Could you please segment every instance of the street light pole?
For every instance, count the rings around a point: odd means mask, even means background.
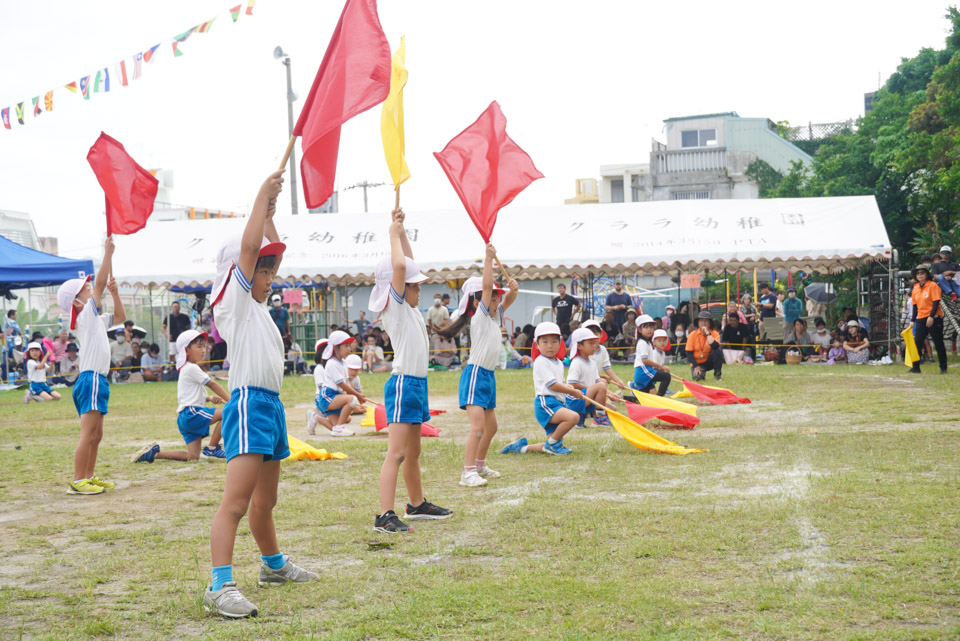
[[[294,125],[293,120],[293,103],[296,98],[292,88],[291,63],[289,55],[284,52],[279,46],[274,49],[274,57],[281,60],[286,69],[287,95],[288,129],[288,135],[292,138]],[[291,209],[292,215],[298,214],[298,195],[295,148],[291,150],[289,158],[288,178],[290,182],[291,202]]]

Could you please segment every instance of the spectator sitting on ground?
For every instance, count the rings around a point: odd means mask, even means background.
[[[132,345],[126,341],[125,331],[122,328],[115,331],[115,342],[110,346],[111,362],[111,368],[118,368],[115,372],[116,379],[125,380],[129,377],[130,371],[128,368],[131,364],[132,360]]]
[[[817,345],[818,351],[822,356],[826,356],[827,352],[829,351],[832,340],[824,319],[821,316],[814,319],[815,330],[811,335],[811,339],[813,344]]]
[[[787,290],[787,298],[783,304],[785,328],[792,326],[795,321],[803,315],[803,303],[797,296],[797,292],[795,287],[791,286]]]
[[[391,371],[391,363],[385,360],[384,349],[377,345],[375,336],[370,335],[365,338],[362,355],[363,363],[363,370],[368,372],[377,373],[387,372]]]
[[[514,342],[514,348],[523,356],[530,356],[531,354],[530,348],[534,331],[533,325],[528,324],[523,327],[516,336]]]
[[[132,345],[139,342],[138,338],[134,336],[133,327],[134,329],[134,321],[127,319],[123,324],[124,333],[125,333],[126,342]]]
[[[723,329],[721,337],[721,342],[723,346],[723,354],[726,364],[740,364],[744,362],[746,345],[750,343],[750,338],[746,324],[740,322],[740,315],[735,311],[728,313],[726,319],[726,323]]]
[[[442,297],[440,293],[434,295],[434,303],[427,313],[427,327],[430,334],[436,332],[440,324],[444,321],[449,320],[450,314],[447,308],[442,303]]]
[[[737,301],[730,301],[727,307],[727,309],[722,319],[722,325],[726,326],[730,315],[736,315],[739,321],[739,325],[746,326],[747,322],[746,318],[740,310],[736,302]]]
[[[139,342],[131,344],[131,356],[129,373],[136,373],[140,372],[140,367],[142,358],[141,347]]]
[[[61,329],[57,338],[52,341],[52,347],[55,359],[58,364],[55,371],[59,371],[59,363],[66,355],[67,348],[70,343],[69,332],[65,329]]]
[[[447,320],[441,322],[437,329],[435,336],[435,350],[431,359],[441,366],[446,367],[452,366],[457,359],[457,348],[451,332],[455,332],[461,329],[464,324],[458,325]],[[464,318],[468,318],[465,314]]]
[[[626,312],[626,319],[622,326],[620,335],[622,345],[626,348],[626,352],[625,356],[629,359],[634,352],[637,338],[637,331],[636,320],[638,316],[636,311],[631,308]],[[608,343],[610,342],[608,333]]]
[[[601,323],[601,329],[608,335],[608,341],[611,346],[618,346],[622,345],[622,328],[623,324],[616,323],[615,317],[613,312],[605,312],[603,321]]]
[[[810,346],[812,343],[812,338],[807,330],[808,326],[806,320],[798,318],[794,322],[789,331],[784,334],[783,345],[794,345],[798,346],[805,359],[809,356],[812,350]],[[787,352],[783,349],[782,355]]]
[[[830,365],[845,362],[846,358],[846,354],[842,346],[842,342],[840,338],[836,336],[834,336],[831,341],[831,347],[827,355],[827,359],[826,364]]]
[[[390,338],[386,331],[382,330],[380,333],[380,337],[379,344],[383,351],[385,362],[392,362],[394,359],[394,348]]]
[[[297,374],[302,374],[306,373],[306,364],[301,347],[293,340],[292,336],[283,337],[284,350],[285,371]]]
[[[948,296],[952,301],[957,301],[960,293],[960,284],[956,280],[957,273],[960,272],[960,264],[952,261],[952,247],[945,245],[941,247],[939,256],[940,260],[932,265],[930,270],[932,275],[944,294]]]
[[[506,328],[501,327],[501,334],[502,348],[498,357],[497,369],[516,369],[524,367],[528,367],[529,358],[525,358],[518,352],[513,347],[510,343],[508,334]]]
[[[69,343],[66,348],[64,357],[59,362],[59,375],[51,380],[55,384],[62,384],[71,387],[76,383],[80,371],[79,358],[79,347],[74,343]]]
[[[709,311],[704,310],[699,313],[696,327],[691,326],[685,350],[687,358],[690,364],[693,380],[704,380],[707,371],[713,370],[715,380],[722,380],[723,353],[719,334],[714,328],[714,321]]]
[[[668,332],[668,336],[673,323],[673,317],[676,313],[676,307],[671,304],[666,306],[664,316],[662,320],[663,329]]]
[[[162,381],[162,368],[163,362],[160,356],[160,348],[158,344],[154,343],[148,347],[148,352],[141,357],[141,369],[144,381]]]
[[[862,364],[868,362],[869,358],[869,339],[861,335],[861,328],[856,320],[851,319],[847,323],[847,330],[843,337],[843,342],[842,346],[846,354],[847,362],[854,364]]]

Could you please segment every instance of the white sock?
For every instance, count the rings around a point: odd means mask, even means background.
[[[546,442],[552,445],[553,445],[559,442],[559,441],[551,437],[549,437]]]
[[[522,446],[520,450],[520,453],[527,453],[528,446]]]

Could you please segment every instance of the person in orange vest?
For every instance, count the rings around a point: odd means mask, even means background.
[[[707,371],[713,370],[715,380],[722,381],[722,373],[723,358],[720,335],[714,328],[714,321],[709,311],[703,310],[697,316],[697,329],[690,333],[685,348],[691,367],[693,381],[704,380]]]
[[[942,296],[941,288],[932,280],[929,265],[921,264],[914,269],[913,274],[918,283],[914,285],[911,298],[913,305],[912,317],[914,338],[918,346],[923,344],[928,335],[936,348],[941,374],[947,374],[947,360],[946,351],[943,339],[943,312],[940,307]],[[914,373],[920,373],[919,361],[915,361],[910,371]]]

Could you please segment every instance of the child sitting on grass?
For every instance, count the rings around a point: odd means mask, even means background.
[[[665,350],[669,340],[667,332],[662,329],[652,331],[648,337],[648,332],[643,332],[637,342],[637,350],[634,383],[636,390],[647,393],[653,393],[655,385],[660,384],[656,391],[658,396],[664,396],[672,379],[669,368],[664,364],[666,359]]]
[[[359,375],[363,368],[363,362],[358,354],[352,353],[345,358],[344,362],[347,372],[347,381],[353,388],[357,392],[362,394],[362,386],[360,380]],[[366,415],[366,409],[363,404],[359,404],[352,409],[352,415]]]
[[[842,346],[841,339],[837,336],[833,336],[831,343],[831,347],[827,355],[827,359],[826,364],[830,365],[845,362],[846,358],[846,353]]]
[[[48,358],[52,355],[52,351],[44,352],[40,343],[32,342],[28,344],[26,352],[27,356],[26,367],[29,384],[25,396],[25,403],[29,404],[31,397],[38,401],[60,400],[61,396],[58,392],[52,390],[47,383],[47,372],[52,368],[52,363],[48,362]]]
[[[187,446],[187,450],[161,450],[157,442],[146,445],[131,456],[131,461],[135,463],[152,463],[156,459],[191,461],[199,458],[226,459],[226,454],[220,445],[221,435],[221,409],[206,408],[207,401],[216,405],[229,401],[230,397],[219,383],[212,380],[209,375],[200,368],[199,363],[205,360],[208,346],[207,334],[192,330],[186,330],[179,335],[176,342],[176,365],[179,372],[178,383],[178,428]],[[203,437],[211,436],[208,446],[201,447]],[[205,388],[209,388],[215,395],[207,397]]]
[[[366,337],[363,349],[363,361],[364,369],[369,372],[376,373],[388,372],[391,368],[390,363],[386,361],[383,348],[377,345],[377,340],[375,335],[371,334]]]
[[[326,361],[324,368],[325,383],[317,398],[317,406],[319,413],[330,418],[332,425],[331,432],[333,436],[350,436],[355,433],[344,425],[349,421],[353,408],[360,406],[366,401],[365,397],[350,385],[343,359],[349,355],[354,338],[344,331],[336,330],[330,336],[322,356]]]
[[[564,406],[565,394],[581,400],[585,397],[580,390],[562,382],[564,378],[563,362],[556,358],[562,343],[562,335],[558,325],[551,322],[543,322],[538,325],[534,333],[534,340],[540,353],[533,362],[533,377],[536,396],[534,402],[535,417],[546,432],[547,438],[545,442],[529,445],[526,438],[521,438],[507,446],[501,452],[502,454],[515,453],[542,452],[554,455],[570,454],[572,450],[563,445],[562,439],[577,423],[579,419],[578,413]]]
[[[601,405],[606,405],[608,394],[606,383],[600,376],[595,363],[592,358],[599,348],[599,339],[590,328],[581,327],[573,331],[570,338],[571,346],[570,365],[567,375],[567,385],[580,390],[586,398],[590,399]],[[605,412],[591,403],[588,408],[586,400],[566,395],[565,406],[577,412],[579,416],[578,427],[585,427],[585,420],[588,415],[594,416],[594,423],[599,426],[611,426]],[[609,393],[611,400],[620,400],[616,395]]]
[[[325,369],[326,359],[323,358],[323,352],[328,342],[328,338],[323,338],[316,341],[314,358],[315,366],[313,373],[315,381],[315,404],[318,410],[320,409],[320,395],[325,386]],[[332,430],[333,424],[324,413],[318,413],[312,410],[308,410],[307,415],[307,433],[311,435],[316,435],[316,425],[321,425],[328,430]]]
[[[629,389],[626,385],[613,370],[608,351],[604,344],[608,339],[606,332],[602,329],[601,325],[596,319],[590,319],[582,324],[582,327],[590,329],[599,339],[596,352],[590,358],[595,364],[600,377],[608,384],[613,384],[623,390]]]

